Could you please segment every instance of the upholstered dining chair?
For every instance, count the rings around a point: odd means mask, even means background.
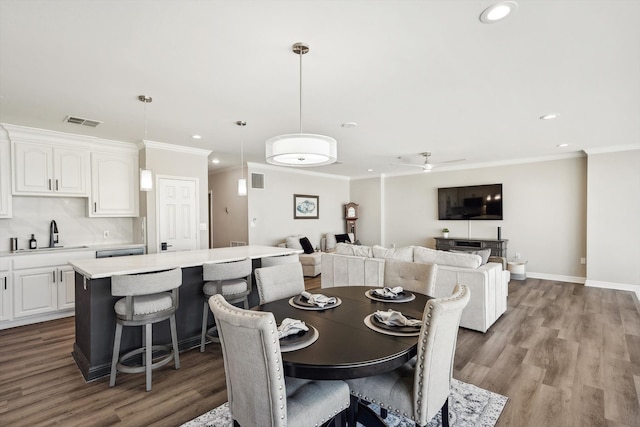
[[[400,286],[407,290],[423,293],[432,296],[434,295],[435,284],[438,265],[431,263],[418,263],[387,259],[384,264],[384,274],[383,278],[384,286],[393,287]]]
[[[301,263],[297,262],[266,267],[256,269],[255,272],[256,283],[261,304],[300,294],[305,290],[304,277]]]
[[[266,257],[261,259],[261,267],[269,267],[277,265],[292,263],[296,263],[300,262],[299,256],[296,252],[292,254],[284,255],[280,256],[276,256]]]
[[[396,370],[378,375],[348,380],[350,391],[355,398],[380,405],[382,412],[390,411],[413,420],[418,426],[424,426],[441,410],[443,427],[448,427],[448,403],[459,324],[462,310],[467,305],[470,295],[469,289],[464,285],[456,285],[451,296],[440,299],[432,299],[427,302],[423,315],[423,323],[419,336],[417,356]],[[352,404],[352,411],[357,411],[357,404]]]
[[[140,274],[124,275],[116,275],[111,278],[111,291],[113,296],[123,296],[113,305],[116,313],[116,327],[114,340],[110,378],[110,388],[115,385],[117,372],[133,373],[146,372],[146,390],[150,391],[152,387],[152,370],[161,367],[174,360],[176,370],[180,368],[176,322],[175,315],[179,302],[179,295],[178,290],[182,283],[182,271],[180,267],[166,271]],[[123,355],[119,356],[123,326],[144,326],[142,346]],[[167,319],[170,321],[171,346],[159,345],[153,345],[152,325]],[[139,354],[144,355],[142,364],[134,366],[125,362]],[[166,350],[169,354],[156,361],[152,361],[152,351]]]
[[[234,422],[242,426],[281,427],[311,426],[326,424],[339,414],[343,415],[350,402],[349,389],[345,382],[340,380],[324,380],[318,381],[285,377],[284,372],[276,322],[272,313],[266,312],[245,310],[230,304],[220,295],[215,295],[208,300],[218,328],[223,355],[230,412]],[[342,425],[345,426],[345,417],[341,416]]]
[[[208,329],[209,310],[208,301],[211,296],[218,294],[222,295],[226,300],[233,304],[242,303],[244,308],[249,309],[248,296],[251,292],[251,282],[250,277],[252,270],[252,262],[250,258],[246,258],[236,261],[219,263],[213,262],[203,264],[203,279],[205,282],[203,286],[204,302],[203,308],[200,351],[204,352],[207,338],[215,342],[219,341],[215,335],[215,328]]]

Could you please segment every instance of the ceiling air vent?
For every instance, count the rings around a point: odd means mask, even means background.
[[[252,173],[251,174],[251,188],[254,189],[264,189],[264,174]]]
[[[95,127],[104,122],[79,117],[71,116],[67,116],[64,121],[69,123],[81,125],[95,128]]]

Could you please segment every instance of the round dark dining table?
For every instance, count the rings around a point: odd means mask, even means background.
[[[314,294],[320,293],[327,296],[339,297],[342,302],[339,306],[319,311],[305,310],[289,305],[290,297],[253,307],[257,310],[272,312],[278,324],[286,317],[301,320],[317,329],[319,333],[317,341],[302,349],[281,353],[286,376],[320,380],[357,378],[378,374],[396,369],[416,355],[418,336],[394,336],[375,331],[366,326],[364,322],[364,318],[380,309],[384,311],[391,309],[421,319],[426,302],[432,297],[414,292],[415,299],[407,302],[384,302],[372,300],[365,296],[365,292],[376,287],[364,286],[347,286],[308,290]]]

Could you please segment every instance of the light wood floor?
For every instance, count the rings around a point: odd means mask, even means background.
[[[459,379],[508,396],[509,400],[497,426],[640,426],[640,305],[632,293],[583,287],[575,284],[529,279],[510,282],[509,311],[485,334],[462,329],[459,335],[454,376]],[[44,323],[0,331],[0,426],[38,426],[42,425],[87,426],[125,425],[130,426],[177,426],[226,401],[224,369],[218,345],[209,344],[204,354],[193,350],[181,353],[181,369],[177,371],[168,366],[153,372],[153,391],[145,393],[143,374],[121,374],[115,387],[110,389],[106,378],[88,384],[84,382],[70,355],[74,334],[73,317]],[[319,286],[319,278],[307,280],[307,289]]]

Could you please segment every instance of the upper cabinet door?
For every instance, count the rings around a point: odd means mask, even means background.
[[[0,141],[0,218],[12,218],[12,197],[11,193],[10,154],[9,143],[6,141]]]
[[[14,189],[13,194],[18,195],[78,196],[83,197],[88,196],[88,183],[89,155],[88,151],[83,150],[36,143],[16,142],[14,146]]]
[[[54,148],[54,179],[53,188],[56,193],[72,194],[86,196],[88,195],[89,152],[82,150],[63,148]]]
[[[53,190],[53,146],[47,145],[23,142],[14,144],[14,194],[30,194],[51,193]]]
[[[123,154],[93,152],[91,156],[91,191],[89,213],[89,217],[137,217],[139,210],[138,158],[137,153]]]

